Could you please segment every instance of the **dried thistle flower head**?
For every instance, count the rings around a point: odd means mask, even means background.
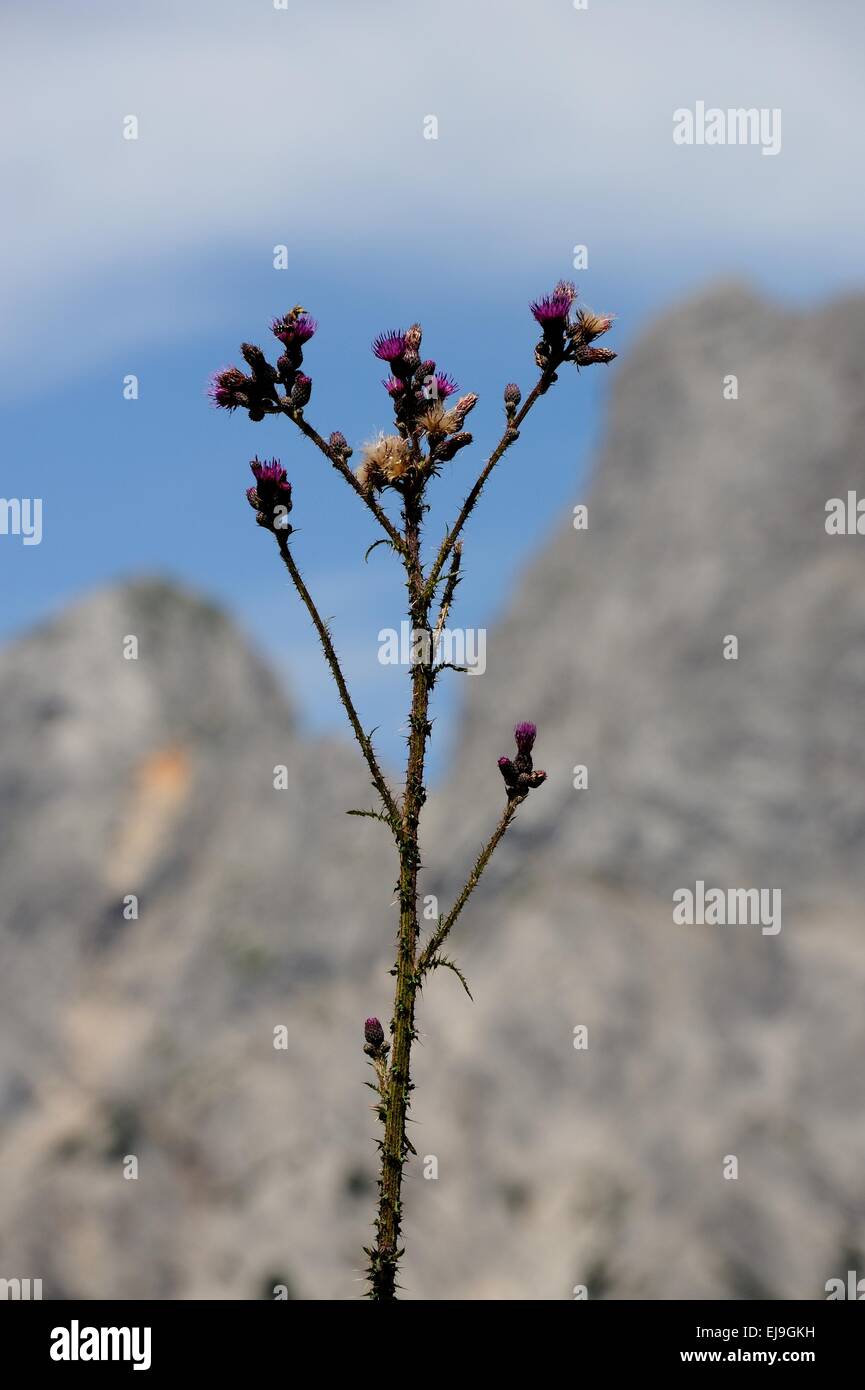
[[[587,308],[583,308],[576,313],[574,326],[576,334],[586,343],[590,343],[596,338],[608,332],[612,326],[613,319],[612,315],[599,315]]]
[[[456,429],[461,429],[466,417],[474,408],[478,401],[479,397],[474,393],[470,393],[460,398],[460,399],[452,409],[452,414],[456,421]]]
[[[453,413],[446,411],[439,401],[431,401],[427,407],[417,418],[416,423],[419,429],[431,437],[442,436],[448,432],[448,422],[453,420]]]
[[[378,489],[399,482],[406,474],[410,466],[411,458],[411,445],[399,435],[386,435],[382,433],[376,440],[365,445],[363,458],[356,475],[363,486]]]

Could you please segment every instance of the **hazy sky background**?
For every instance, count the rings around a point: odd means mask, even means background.
[[[295,486],[296,557],[333,628],[367,725],[377,723],[387,756],[398,755],[406,676],[377,662],[377,631],[400,620],[397,564],[380,548],[363,567],[362,554],[374,536],[365,509],[287,421],[251,422],[212,410],[203,394],[210,371],[235,359],[243,338],[271,347],[270,317],[301,301],[321,322],[305,362],[315,384],[308,416],[324,434],[340,427],[356,447],[392,418],[369,342],[379,330],[422,319],[426,352],[482,397],[470,424],[479,446],[460,455],[436,490],[433,529],[451,518],[500,427],[503,383],[532,383],[534,330],[526,302],[571,275],[590,306],[620,315],[610,346],[623,349],[655,312],[713,279],[742,275],[785,302],[810,303],[862,284],[865,8],[854,0],[827,3],[590,0],[585,12],[568,0],[423,0],[293,0],[281,11],[269,0],[44,0],[38,5],[4,0],[1,19],[4,195],[0,386],[4,422],[0,495],[44,498],[44,541],[37,547],[0,535],[0,634],[10,636],[91,586],[139,572],[172,574],[223,600],[284,671],[306,721],[327,728],[341,717],[306,617],[243,498],[251,455],[281,455]],[[615,366],[563,377],[528,423],[467,532],[467,577],[456,622],[475,627],[491,623],[522,565],[584,494],[586,470]],[[671,113],[695,105],[781,108],[782,152],[772,159],[753,147],[675,147]],[[122,400],[124,374],[140,377],[140,400]],[[572,271],[575,244],[589,246],[589,269]],[[273,269],[273,245],[288,245],[290,269]],[[122,139],[124,116],[139,118],[139,140]],[[423,139],[424,116],[438,117],[439,140]]]

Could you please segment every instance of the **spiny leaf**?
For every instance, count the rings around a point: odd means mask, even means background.
[[[389,826],[391,825],[389,817],[383,813],[372,809],[350,809],[345,813],[352,816],[365,817],[376,819]]]
[[[363,562],[368,563],[369,556],[376,547],[383,544],[390,546],[391,549],[394,549],[393,542],[387,537],[382,537],[371,544],[365,553]]]
[[[433,969],[441,967],[448,968],[456,974],[469,998],[473,1000],[472,996],[463,973],[452,959],[439,955],[435,955],[430,959],[427,969]]]

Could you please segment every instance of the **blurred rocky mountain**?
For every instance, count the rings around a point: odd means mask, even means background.
[[[454,772],[429,801],[425,888],[445,904],[498,815],[503,795],[496,763],[515,719],[534,718],[548,783],[529,798],[453,937],[476,1002],[445,972],[429,981],[422,1000],[406,1225],[405,1297],[568,1299],[580,1283],[595,1297],[823,1298],[825,1280],[865,1261],[862,890],[865,774],[865,540],[825,534],[825,500],[864,487],[865,301],[854,298],[809,315],[781,311],[732,284],[714,289],[660,320],[614,370],[609,422],[580,532],[567,520],[516,586],[510,609],[489,639],[485,677],[468,681]],[[43,1278],[47,1297],[267,1298],[281,1282],[298,1298],[356,1298],[373,1204],[376,1154],[359,1030],[367,1013],[387,1014],[394,925],[393,870],[385,828],[342,812],[374,804],[360,757],[347,743],[304,737],[278,683],[220,611],[173,586],[143,581],[99,592],[0,654],[0,950],[0,1275]],[[674,924],[672,892],[700,880],[713,887],[781,889],[783,929]],[[122,1177],[127,1154],[139,1158],[138,1180]],[[729,635],[739,638],[738,661],[722,656]],[[423,1178],[424,1156],[437,1157],[438,1178]],[[722,394],[728,374],[738,377],[738,400]],[[138,918],[123,916],[127,895],[138,895]],[[588,787],[573,788],[575,766],[587,767]],[[127,637],[138,637],[138,659],[124,659]]]

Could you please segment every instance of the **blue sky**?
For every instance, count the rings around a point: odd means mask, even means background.
[[[234,359],[243,338],[270,347],[269,319],[301,301],[322,325],[306,356],[315,391],[307,415],[323,434],[340,427],[356,447],[389,422],[389,407],[368,343],[379,330],[421,319],[427,352],[482,398],[470,422],[478,447],[460,454],[437,487],[430,525],[436,533],[453,514],[500,428],[503,383],[531,384],[534,334],[526,303],[563,275],[575,278],[587,304],[619,314],[611,345],[623,350],[655,313],[711,280],[739,275],[789,303],[811,302],[862,285],[863,17],[856,3],[630,3],[594,0],[581,12],[568,0],[479,0],[479,4],[294,0],[281,12],[268,0],[187,0],[183,3],[5,5],[0,38],[11,61],[1,174],[12,214],[5,228],[0,389],[4,422],[0,495],[43,497],[44,539],[37,547],[0,535],[0,636],[9,637],[85,590],[124,575],[171,574],[222,600],[285,673],[302,716],[312,728],[332,727],[340,717],[307,621],[243,498],[251,455],[279,454],[295,486],[295,552],[343,653],[365,722],[378,725],[387,756],[399,754],[405,675],[377,663],[377,631],[400,620],[397,564],[381,550],[361,563],[374,532],[358,499],[284,420],[254,424],[210,409],[203,392],[210,371]],[[586,473],[615,367],[565,376],[532,416],[467,532],[466,577],[455,622],[476,627],[491,623],[520,569],[585,491]],[[772,159],[749,147],[674,147],[672,111],[695,104],[781,108],[782,152]],[[122,400],[125,374],[139,376],[140,399]],[[139,117],[139,140],[121,139],[125,115]],[[574,245],[589,246],[588,269],[572,270]],[[289,269],[273,269],[273,246],[288,246]],[[423,140],[426,115],[438,116],[439,139]]]

